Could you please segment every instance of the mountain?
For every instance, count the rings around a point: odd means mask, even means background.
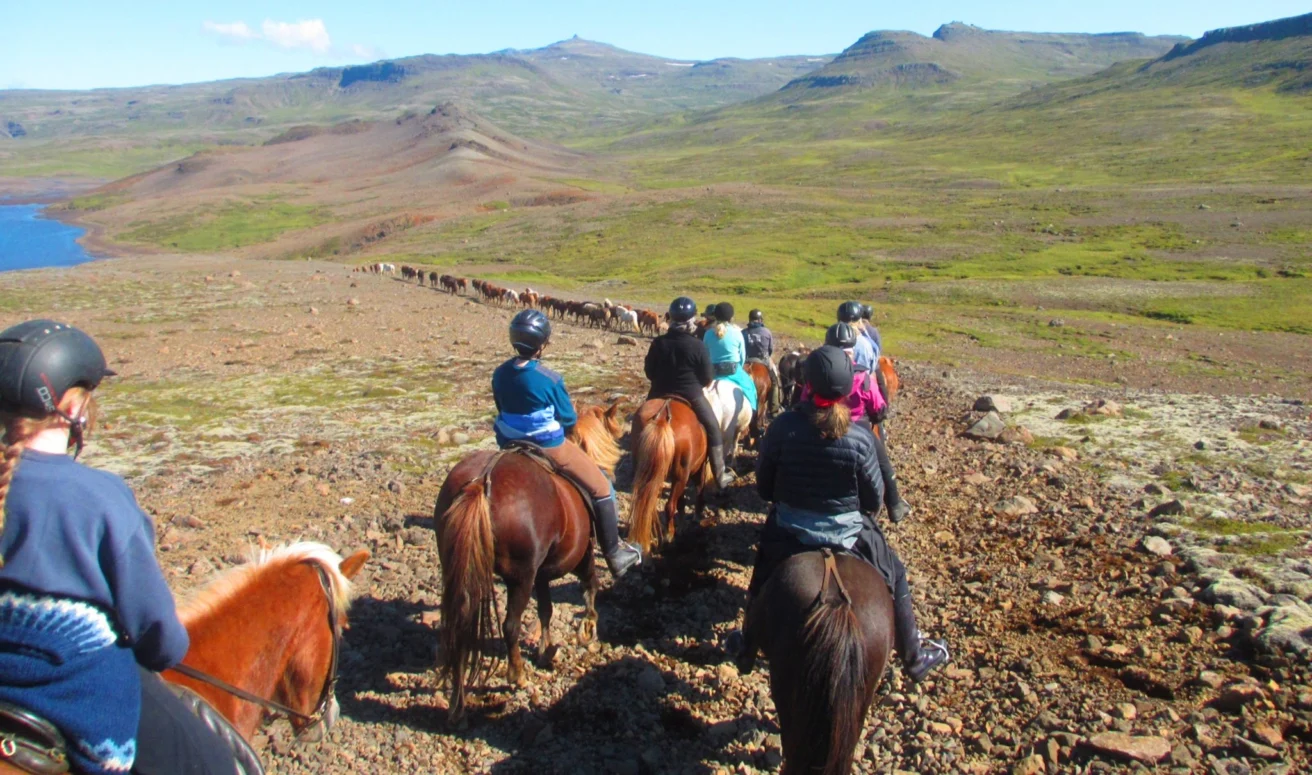
[[[904,31],[879,31],[868,33],[824,67],[791,81],[784,89],[792,97],[806,96],[801,90],[822,90],[840,87],[885,87],[903,89],[938,87],[958,82],[977,83],[986,81],[1015,90],[1037,84],[1090,74],[1121,60],[1155,58],[1190,39],[1172,36],[1146,36],[1138,33],[1066,34],[992,31],[956,22],[942,26],[930,37]]]

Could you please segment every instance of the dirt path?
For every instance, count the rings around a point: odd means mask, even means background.
[[[280,721],[259,738],[272,772],[745,773],[778,771],[780,745],[765,669],[739,677],[715,645],[737,621],[764,506],[752,489],[750,453],[741,460],[742,483],[717,504],[715,525],[693,529],[639,576],[601,594],[599,641],[586,649],[567,644],[552,671],[535,671],[530,689],[511,692],[499,678],[475,695],[472,722],[465,731],[446,728],[446,700],[431,671],[439,585],[430,511],[443,476],[463,453],[490,445],[488,379],[500,359],[508,311],[328,264],[155,257],[59,271],[0,274],[0,324],[46,313],[86,327],[101,341],[122,377],[102,389],[105,418],[86,460],[125,474],[157,521],[162,564],[180,595],[237,562],[251,540],[321,539],[338,550],[371,549],[344,648],[339,696],[345,716],[322,747],[293,747]],[[1309,419],[1306,406],[1256,403],[1240,422],[1201,413],[1201,399],[1148,393],[1116,397],[1137,412],[1083,426],[1051,420],[1057,408],[1099,398],[1086,389],[1018,383],[904,363],[905,386],[892,428],[892,453],[914,516],[889,532],[909,566],[922,628],[953,643],[955,663],[918,688],[892,671],[863,737],[860,772],[1108,772],[1134,769],[1087,742],[1108,730],[1161,739],[1171,752],[1161,768],[1189,772],[1294,772],[1308,765],[1312,725],[1312,676],[1298,648],[1298,614],[1312,597],[1312,565],[1307,564]],[[641,396],[644,346],[619,345],[614,335],[560,324],[549,356],[582,402]],[[1005,389],[1019,400],[1009,419],[1039,434],[1027,445],[964,439],[976,395]],[[564,636],[582,609],[576,585],[560,582],[555,628]],[[1277,526],[1284,543],[1257,547],[1233,524]],[[1216,422],[1211,453],[1192,457],[1193,426]],[[1143,551],[1150,532],[1174,546],[1169,557]],[[1247,431],[1247,421],[1271,417],[1281,430]],[[1148,516],[1155,506],[1179,497],[1181,512]],[[1245,471],[1235,461],[1267,465]]]

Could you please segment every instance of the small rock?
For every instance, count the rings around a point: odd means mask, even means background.
[[[981,486],[989,483],[993,481],[991,478],[980,473],[973,473],[966,476],[963,481],[968,484],[976,486]]]
[[[388,490],[393,493],[399,495],[404,495],[405,491],[405,485],[401,482],[397,480],[389,480],[386,486]]]
[[[1042,756],[1036,754],[1027,757],[1023,759],[1014,766],[1012,770],[1012,775],[1041,775],[1047,771],[1046,765]]]
[[[1029,499],[1020,495],[997,502],[993,508],[994,512],[1002,516],[1019,517],[1037,513],[1039,508]]]
[[[994,440],[1008,428],[996,412],[989,412],[969,428],[964,435],[970,438],[981,440]]]
[[[1212,701],[1211,705],[1219,710],[1235,713],[1241,711],[1245,706],[1264,699],[1266,695],[1260,686],[1252,684],[1237,684],[1226,688],[1219,696]]]
[[[418,526],[414,526],[406,529],[402,534],[405,543],[414,546],[423,546],[428,544],[434,540],[432,531]]]
[[[195,577],[207,576],[215,572],[215,566],[207,559],[203,557],[194,561],[188,570],[188,575]]]
[[[1284,744],[1284,739],[1283,734],[1280,730],[1268,723],[1264,722],[1258,722],[1251,727],[1251,732],[1254,738],[1266,745],[1274,748],[1278,748]]]
[[[1248,764],[1240,759],[1219,758],[1212,761],[1211,770],[1212,775],[1251,775],[1252,771]]]
[[[1131,703],[1121,703],[1114,706],[1112,715],[1117,718],[1133,721],[1137,718],[1137,709],[1135,705]]]
[[[1013,411],[1013,403],[1011,399],[1005,396],[993,395],[985,395],[978,397],[973,406],[973,410],[979,412],[991,412],[1008,413]]]
[[[1203,440],[1197,440],[1193,446],[1195,450],[1204,451],[1208,448],[1208,443]]]
[[[1138,737],[1118,732],[1110,732],[1091,736],[1088,741],[1089,746],[1099,752],[1152,765],[1156,764],[1171,754],[1171,744],[1161,737],[1151,736]]]
[[[206,524],[202,519],[193,515],[185,515],[180,520],[181,524],[185,527],[198,530],[204,528]]]
[[[1275,759],[1280,757],[1279,751],[1272,747],[1241,737],[1235,738],[1250,755],[1265,759]]]
[[[661,694],[665,689],[665,680],[658,669],[650,665],[646,665],[639,673],[635,681],[635,685],[642,691],[649,694]]]
[[[1278,431],[1283,430],[1283,426],[1279,419],[1267,417],[1269,418],[1262,418],[1259,422],[1259,428],[1267,430]]]
[[[1143,550],[1158,557],[1169,557],[1173,553],[1173,549],[1170,543],[1161,537],[1155,536],[1146,536],[1142,540],[1140,545]]]
[[[1023,426],[1015,426],[1004,429],[997,437],[997,441],[1007,444],[1022,444],[1027,445],[1034,442],[1034,437],[1031,431],[1027,428]]]
[[[311,305],[308,310],[309,314],[314,315],[319,315],[319,309]]]
[[[1151,518],[1162,516],[1171,516],[1185,513],[1186,509],[1184,505],[1181,501],[1173,499],[1164,503],[1160,504],[1149,511],[1148,516]]]
[[[230,277],[233,278],[241,277],[242,273],[238,270],[232,270],[230,273]]]
[[[351,307],[359,306],[360,302],[359,299],[355,297],[351,297],[347,299],[346,304]]]
[[[1053,318],[1055,319],[1050,319],[1047,325],[1055,328],[1060,327],[1064,327],[1066,324],[1064,319],[1058,318]]]
[[[1065,601],[1065,597],[1055,591],[1049,590],[1043,595],[1042,600],[1043,604],[1056,606],[1060,605]]]
[[[451,434],[450,439],[452,444],[457,445],[463,445],[469,443],[470,437],[467,433],[458,431]]]
[[[621,345],[636,346],[638,343],[637,339],[631,336],[625,335],[618,336],[617,344]]]
[[[1049,449],[1049,454],[1060,459],[1070,461],[1074,461],[1078,459],[1079,455],[1077,451],[1068,447],[1058,446]]]
[[[731,663],[723,663],[717,669],[716,673],[718,681],[722,684],[730,683],[737,680],[739,676],[738,668]]]

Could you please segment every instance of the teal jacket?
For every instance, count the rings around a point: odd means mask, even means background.
[[[732,362],[742,365],[746,363],[746,346],[740,329],[731,323],[725,325],[725,333],[723,338],[718,337],[713,327],[704,334],[704,342],[710,352],[712,364]]]

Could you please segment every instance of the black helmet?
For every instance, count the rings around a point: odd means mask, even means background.
[[[752,309],[749,313],[749,322],[763,322],[764,319],[762,310],[758,309]]]
[[[721,302],[714,306],[714,315],[717,321],[730,322],[734,316],[734,308],[729,302]]]
[[[825,338],[825,345],[845,349],[855,348],[857,341],[857,333],[853,326],[844,322],[840,322],[833,325],[827,330]]]
[[[551,326],[547,317],[541,312],[535,309],[527,309],[516,314],[510,325],[510,341],[519,355],[526,357],[531,356],[539,351],[547,342],[551,335]]]
[[[703,314],[703,317],[710,318],[715,317],[716,306],[715,304],[708,304]]]
[[[872,316],[873,312],[872,306],[868,304],[863,304],[862,309],[861,318],[864,320],[870,320]]]
[[[846,397],[851,391],[854,378],[854,368],[850,359],[841,349],[827,345],[817,349],[807,357],[804,367],[805,378],[815,395],[832,401]]]
[[[46,319],[38,319],[19,324],[0,332],[0,410],[34,418],[41,418],[58,412],[58,404],[68,389],[75,386],[94,390],[105,376],[112,376],[116,373],[108,369],[103,352],[90,336],[75,327]]]
[[[669,307],[668,314],[671,321],[675,323],[684,323],[689,321],[697,316],[697,308],[695,303],[690,297],[682,296],[673,300]]]
[[[852,301],[848,301],[839,306],[837,314],[837,318],[839,322],[853,323],[861,319],[862,315],[863,307],[859,302]]]

